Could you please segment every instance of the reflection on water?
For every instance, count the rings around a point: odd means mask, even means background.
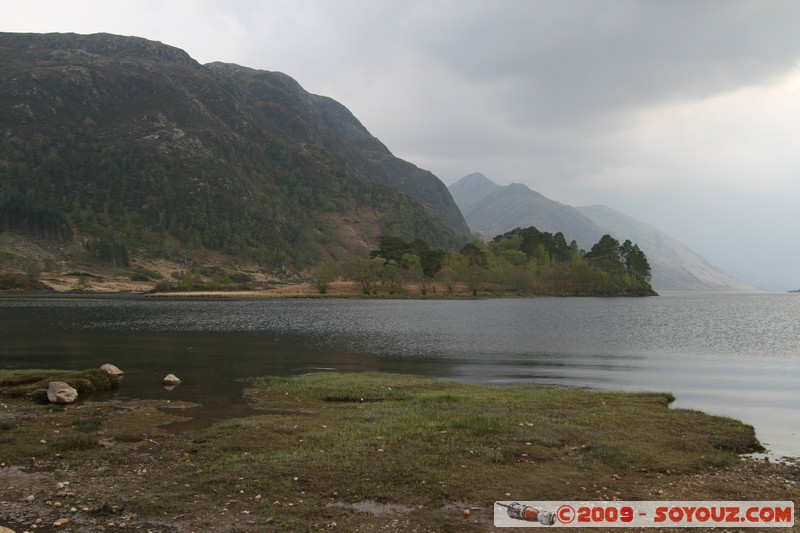
[[[81,369],[111,362],[127,371],[120,395],[141,398],[166,398],[200,402],[209,413],[233,412],[248,378],[265,375],[290,375],[322,369],[413,373],[469,382],[501,384],[527,383],[588,387],[613,390],[669,390],[677,396],[676,405],[739,418],[756,426],[760,438],[778,452],[800,454],[800,393],[795,385],[800,377],[800,295],[761,295],[665,296],[657,298],[560,298],[448,301],[364,300],[153,300],[141,298],[86,298],[0,299],[0,365],[5,368],[46,367]],[[161,387],[161,378],[174,372],[184,383],[171,392]]]

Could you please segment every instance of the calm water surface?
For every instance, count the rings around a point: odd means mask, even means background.
[[[202,403],[210,413],[235,414],[247,378],[264,375],[290,375],[317,370],[335,370],[404,372],[475,383],[502,384],[531,383],[632,391],[672,391],[677,398],[674,405],[737,418],[755,426],[760,439],[776,455],[800,455],[800,294],[670,295],[654,298],[552,298],[452,301],[375,300],[161,300],[137,298],[82,298],[0,299],[0,368],[36,367],[81,369],[111,362],[127,371],[120,396],[143,398],[174,398]],[[170,393],[159,386],[162,377],[172,371],[185,382]]]

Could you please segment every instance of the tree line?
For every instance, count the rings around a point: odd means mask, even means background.
[[[16,231],[35,235],[50,240],[65,242],[70,242],[73,237],[73,230],[67,219],[60,212],[35,206],[20,198],[6,198],[0,200],[0,231]]]
[[[650,284],[651,268],[644,252],[628,239],[622,243],[606,234],[587,252],[579,249],[575,241],[568,243],[561,232],[553,234],[530,227],[516,229],[498,236],[488,243],[477,240],[466,244],[458,252],[444,252],[420,240],[408,241],[396,236],[383,236],[368,258],[354,258],[341,263],[330,260],[323,261],[312,272],[312,279],[321,293],[326,293],[333,280],[342,279],[357,283],[365,295],[386,294],[391,295],[411,291],[424,295],[433,292],[466,292],[476,295],[656,295]]]

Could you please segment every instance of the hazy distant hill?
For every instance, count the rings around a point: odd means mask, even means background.
[[[595,205],[576,208],[599,226],[606,228],[616,239],[629,239],[637,243],[647,256],[653,271],[652,286],[660,292],[676,291],[689,291],[752,292],[758,289],[722,272],[710,264],[701,256],[676,240],[671,238],[656,228],[602,205]]]
[[[501,187],[482,174],[475,172],[464,177],[448,187],[454,200],[461,210],[463,212],[473,205]]]
[[[621,242],[628,239],[637,244],[647,256],[652,269],[652,287],[658,292],[677,292],[681,291],[704,292],[718,291],[751,292],[758,289],[721,272],[692,250],[653,227],[603,206],[593,206],[574,208],[551,200],[523,185],[517,184],[500,186],[481,174],[469,174],[450,186],[452,195],[461,209],[470,228],[475,232],[493,237],[518,227],[534,226],[543,231],[564,233],[567,240],[575,239],[581,248],[588,250],[604,234],[609,233]]]
[[[520,227],[524,228],[534,226],[541,231],[553,233],[562,232],[568,242],[576,240],[580,248],[587,250],[601,238],[605,232],[585,216],[572,207],[553,201],[521,184],[513,184],[506,186],[499,186],[481,174],[472,174],[463,178],[450,186],[451,193],[459,206],[470,229],[492,237]]]
[[[219,63],[200,65],[180,49],[143,39],[102,34],[0,34],[0,203],[9,227],[24,226],[32,218],[44,216],[70,226],[80,238],[104,239],[152,254],[176,255],[204,249],[254,259],[271,268],[299,269],[326,256],[363,251],[376,244],[381,233],[392,233],[408,239],[420,238],[440,247],[456,247],[469,239],[470,233],[446,186],[432,174],[394,156],[344,106],[329,98],[310,94],[288,75]]]

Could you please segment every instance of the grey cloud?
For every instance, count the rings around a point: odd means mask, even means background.
[[[491,84],[503,79],[515,89],[504,96],[520,105],[514,111],[517,120],[547,124],[604,115],[667,99],[697,98],[751,84],[787,70],[800,58],[800,40],[796,39],[796,23],[800,18],[800,3],[780,1],[677,1],[661,2],[560,0],[531,2],[443,3],[437,11],[407,24],[419,28],[407,45],[414,47],[419,55],[433,60],[473,84]],[[498,102],[498,111],[508,103]]]

